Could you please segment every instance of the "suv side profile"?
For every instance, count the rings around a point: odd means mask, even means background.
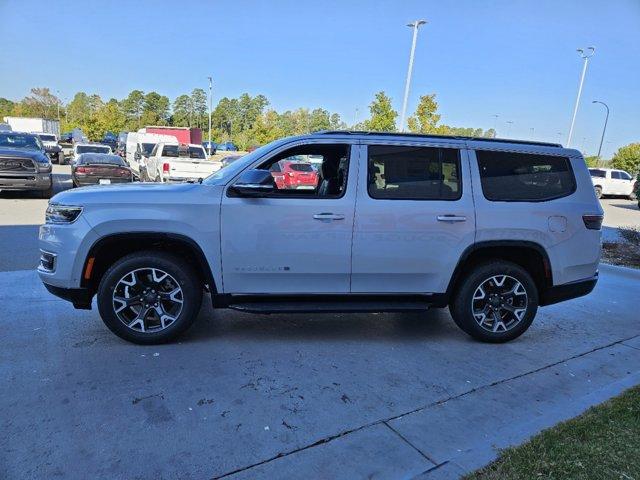
[[[41,262],[37,270],[48,291],[88,310],[95,295],[102,320],[115,334],[134,343],[149,344],[171,341],[188,329],[197,317],[204,293],[210,294],[213,306],[257,313],[423,311],[433,307],[449,307],[453,320],[464,332],[481,341],[502,342],[517,338],[529,328],[539,307],[588,294],[597,282],[603,212],[595,195],[588,170],[580,152],[555,144],[493,139],[356,132],[323,132],[277,140],[244,156],[197,184],[131,184],[63,192],[51,199],[44,224],[40,229]],[[314,189],[280,188],[271,171],[273,164],[291,159],[312,158],[320,173]]]

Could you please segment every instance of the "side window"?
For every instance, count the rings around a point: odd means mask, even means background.
[[[590,175],[593,177],[602,178],[606,178],[606,171],[595,169],[589,169]]]
[[[153,148],[150,154],[150,156],[154,157],[157,156],[158,144],[156,144]]]
[[[620,172],[616,171],[612,171],[611,174],[611,178],[614,179],[622,179],[622,176]]]
[[[576,184],[569,158],[557,156],[478,150],[476,153],[484,196],[490,201],[541,201],[554,199],[570,195],[576,190]]]
[[[460,157],[458,149],[446,148],[402,146],[385,146],[368,146],[368,191],[370,196],[375,199],[418,200],[455,200],[461,198]]]
[[[621,179],[626,180],[632,180],[632,177],[626,172],[623,171],[619,172],[621,176]]]
[[[310,144],[289,149],[271,158],[258,168],[270,171],[279,196],[286,196],[326,198],[337,198],[342,196],[346,190],[349,159],[350,144]]]

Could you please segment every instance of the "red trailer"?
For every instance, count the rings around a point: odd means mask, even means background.
[[[202,130],[199,128],[181,127],[159,126],[148,126],[139,130],[139,133],[151,133],[169,135],[175,136],[179,143],[192,144],[202,144]]]

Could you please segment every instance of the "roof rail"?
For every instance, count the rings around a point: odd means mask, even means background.
[[[562,145],[558,143],[509,139],[499,138],[477,137],[450,135],[426,134],[409,133],[389,132],[360,131],[350,130],[325,130],[312,133],[316,135],[343,134],[356,135],[396,136],[402,136],[420,138],[447,139],[494,142],[505,143],[523,144],[532,145],[554,147],[562,148]]]

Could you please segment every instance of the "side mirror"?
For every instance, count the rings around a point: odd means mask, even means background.
[[[254,169],[256,170],[248,170],[242,173],[236,183],[230,187],[229,191],[235,196],[244,197],[261,197],[266,196],[275,191],[277,188],[271,172],[264,170]]]

